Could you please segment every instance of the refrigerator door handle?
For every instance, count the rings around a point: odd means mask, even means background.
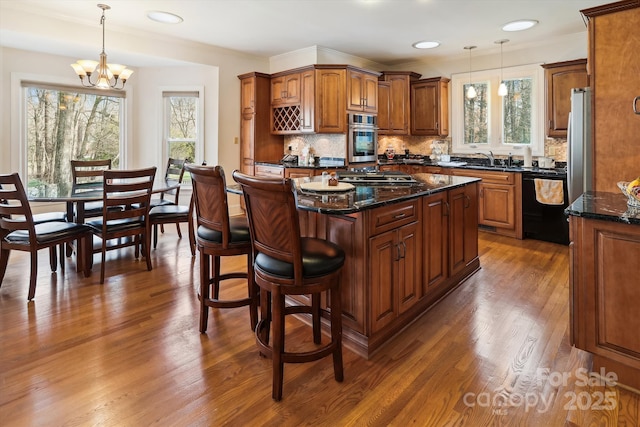
[[[640,100],[640,96],[636,96],[633,101],[633,110],[636,115],[640,115],[640,110],[638,107],[638,103]]]

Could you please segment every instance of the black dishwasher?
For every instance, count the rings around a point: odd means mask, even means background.
[[[522,199],[523,233],[525,238],[529,238],[563,244],[569,244],[569,225],[566,217],[564,211],[568,204],[567,178],[565,169],[544,169],[528,171],[523,172],[522,179]],[[535,179],[554,180],[560,180],[563,182],[564,202],[560,205],[544,204],[539,202],[536,198]]]

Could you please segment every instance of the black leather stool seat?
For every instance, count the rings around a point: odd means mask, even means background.
[[[189,206],[170,204],[163,204],[151,208],[149,214],[150,218],[155,218],[169,221],[175,219],[180,219],[189,214]]]
[[[245,243],[250,242],[250,237],[248,223],[246,217],[242,216],[229,217],[230,234],[229,243]],[[222,244],[222,233],[218,231],[210,229],[200,224],[197,229],[197,238],[216,243]]]
[[[329,241],[315,238],[301,238],[303,273],[304,277],[314,277],[323,276],[339,269],[343,266],[345,259],[345,253],[339,246]],[[270,274],[285,278],[294,278],[294,269],[293,264],[276,259],[262,253],[258,253],[255,259],[255,267],[260,269]]]

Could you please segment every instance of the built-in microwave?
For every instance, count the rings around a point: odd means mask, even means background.
[[[374,115],[355,113],[348,113],[349,132],[348,137],[348,159],[350,163],[377,161],[377,117]]]

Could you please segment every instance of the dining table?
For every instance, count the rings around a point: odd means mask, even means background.
[[[101,185],[94,185],[86,191],[74,191],[70,189],[66,192],[54,191],[34,191],[32,188],[28,193],[28,201],[33,202],[66,203],[66,208],[67,220],[75,218],[76,223],[85,223],[85,203],[103,201],[103,190]],[[155,181],[152,190],[152,194],[158,194],[177,189],[180,185],[180,183],[160,181]]]

